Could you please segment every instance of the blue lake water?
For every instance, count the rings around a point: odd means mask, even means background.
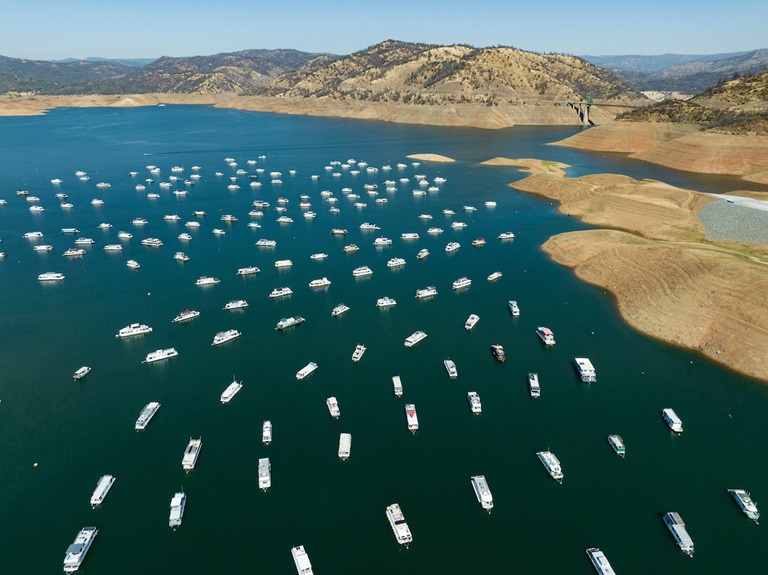
[[[303,543],[317,574],[592,574],[584,549],[600,546],[621,575],[761,572],[768,558],[762,529],[742,515],[725,489],[748,488],[758,503],[768,502],[768,466],[758,453],[767,440],[768,387],[724,369],[699,356],[652,340],[626,327],[609,293],[582,283],[539,249],[550,235],[588,227],[557,212],[555,203],[516,192],[506,184],[523,176],[516,169],[479,166],[494,156],[542,158],[572,164],[571,175],[609,171],[717,192],[740,187],[736,180],[689,175],[607,154],[592,154],[546,145],[575,133],[573,128],[518,128],[495,131],[414,126],[172,106],[134,109],[61,109],[33,118],[0,118],[0,235],[6,258],[0,262],[0,423],[2,573],[55,573],[79,528],[95,524],[101,530],[80,572],[94,574],[295,573],[290,548]],[[660,516],[667,511],[680,512],[697,547],[693,560],[678,551]],[[415,539],[408,549],[397,545],[385,516],[386,505],[400,503]],[[485,474],[496,502],[490,515],[480,509],[469,482],[474,474]],[[174,533],[167,525],[170,497],[182,487],[188,496],[183,525]],[[549,477],[534,454],[550,448],[564,465],[563,486]],[[100,475],[110,473],[118,479],[102,507],[92,510],[88,501]],[[59,232],[69,226],[96,241],[83,258],[63,258],[76,237]],[[204,439],[197,467],[185,476],[181,453],[192,436]],[[571,360],[589,356],[597,370],[598,383],[580,383]],[[135,418],[149,400],[163,405],[145,432],[134,432]],[[414,197],[416,174],[447,179],[436,192]],[[674,436],[659,417],[663,407],[673,407],[684,421],[684,434]],[[258,489],[257,460],[271,457],[273,485],[265,494]],[[122,341],[114,334],[134,321],[152,325],[152,334]],[[141,364],[148,351],[174,346],[180,357],[155,364]],[[411,163],[413,153],[440,153],[457,159],[454,164]],[[415,403],[421,427],[414,436],[406,430],[404,404]],[[353,434],[351,458],[341,462],[336,453],[340,431]],[[553,328],[558,345],[546,350],[534,333],[537,325]],[[243,337],[220,347],[210,346],[215,333],[238,328]],[[627,459],[617,458],[605,439],[616,432],[627,442]],[[245,387],[227,406],[219,396],[235,375]],[[241,174],[236,192],[226,189],[237,169],[258,170],[260,187]],[[528,396],[527,373],[538,371],[543,392],[537,401]],[[284,332],[274,330],[277,320],[297,314],[307,322]],[[66,274],[64,282],[43,285],[36,276],[49,270]],[[261,423],[269,418],[275,427],[272,445],[261,444]],[[282,195],[293,224],[278,224],[275,206]],[[472,416],[465,395],[477,390],[484,413]],[[333,394],[340,403],[341,419],[330,418],[324,400]],[[188,307],[202,315],[186,325],[170,321]],[[271,301],[267,294],[280,285],[294,289],[291,298]],[[173,188],[160,189],[174,165],[185,168]],[[375,174],[358,167],[324,166],[353,159],[380,169]],[[494,342],[504,345],[509,359],[498,364],[488,349]],[[271,203],[258,220],[247,216],[255,199]],[[312,360],[319,370],[299,383],[294,373]],[[32,213],[19,188],[39,198],[43,213]],[[251,304],[244,311],[222,311],[225,302],[242,298]],[[429,337],[410,350],[402,342],[417,329]],[[299,195],[308,194],[316,219],[303,218]],[[220,277],[221,285],[202,289],[194,281],[202,275]],[[473,279],[471,288],[454,293],[450,284],[462,275]],[[418,302],[415,290],[436,285],[438,297]],[[149,177],[148,164],[162,169],[143,193],[134,188]],[[460,375],[450,381],[441,361],[454,358]],[[351,270],[366,264],[375,271],[368,279],[354,279]],[[397,299],[397,306],[381,311],[374,304],[383,295]],[[333,284],[314,292],[306,284],[325,275]],[[83,364],[94,369],[84,380],[72,381],[72,373]],[[391,376],[402,376],[404,397],[393,396]],[[462,327],[471,312],[482,318],[471,333]],[[385,265],[393,257],[405,257],[407,264],[394,272]],[[322,191],[331,191],[341,212],[333,215]],[[75,208],[62,211],[55,193],[64,192]],[[259,237],[278,241],[271,251],[254,247]],[[358,342],[368,348],[359,364],[350,360]],[[252,264],[262,272],[238,278],[235,270]],[[147,236],[163,240],[160,250],[141,246]],[[517,299],[522,316],[513,319],[505,305]],[[184,186],[193,165],[201,166],[196,184]],[[341,301],[352,308],[334,319],[331,309]],[[377,183],[381,205],[362,186]],[[392,247],[374,248],[378,236],[392,238]],[[294,261],[289,271],[273,267],[280,258]],[[504,230],[517,234],[511,243],[495,239]],[[363,233],[362,222],[375,222],[382,230]],[[281,171],[283,184],[270,184],[270,171]],[[103,251],[110,242],[124,245],[120,254]],[[30,230],[46,234],[41,241],[22,238]],[[419,232],[419,241],[401,241],[404,232]],[[179,249],[191,257],[185,264],[172,259]],[[452,255],[443,249],[450,240],[462,244]],[[341,251],[350,242],[361,248],[354,256]],[[350,230],[345,238],[330,235],[331,227]],[[385,180],[396,180],[397,192],[385,193]],[[490,284],[485,277],[498,269],[504,277]],[[41,242],[55,246],[52,252],[34,252]],[[414,258],[422,247],[432,252],[425,261]],[[482,249],[470,246],[477,236],[488,240]],[[330,254],[325,261],[309,260],[316,251]],[[78,181],[75,170],[87,171],[91,181]],[[221,223],[221,214],[234,214],[238,222]],[[354,201],[341,191],[346,186],[361,197]],[[439,236],[425,233],[431,225],[445,229]],[[134,234],[129,241],[116,238],[120,229]],[[463,231],[450,228],[453,220],[469,224]],[[130,224],[138,216],[149,220],[143,228]],[[176,239],[185,230],[194,237],[189,243]],[[189,189],[188,197],[175,197],[172,189]],[[127,259],[137,259],[140,270],[126,268]],[[165,214],[179,214],[180,222],[163,221]],[[184,227],[197,218],[200,229]]]

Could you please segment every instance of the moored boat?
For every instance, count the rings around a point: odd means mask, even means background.
[[[417,331],[412,334],[405,339],[404,346],[407,347],[412,347],[416,345],[422,341],[427,337],[426,333],[422,331]]]
[[[437,291],[436,287],[432,286],[428,286],[427,288],[419,289],[416,292],[416,299],[423,299],[433,297],[437,295]]]
[[[124,338],[147,334],[152,332],[153,328],[145,324],[133,323],[119,330],[115,337],[120,338]]]
[[[248,302],[243,299],[238,300],[233,300],[226,303],[223,309],[225,310],[229,310],[242,309],[248,307]]]
[[[419,429],[419,423],[417,414],[415,404],[410,403],[405,405],[405,411],[408,430],[414,433]]]
[[[349,458],[351,451],[351,442],[352,438],[351,434],[347,433],[341,433],[339,439],[338,456],[341,460],[345,460]]]
[[[663,515],[663,519],[678,546],[683,552],[692,557],[694,553],[694,544],[690,536],[687,531],[685,524],[678,512],[669,512]]]
[[[81,528],[72,544],[68,545],[63,563],[63,569],[65,573],[74,573],[80,568],[99,530],[98,527],[92,526]]]
[[[91,372],[92,368],[88,366],[83,366],[76,371],[73,376],[74,377],[72,378],[76,380],[84,378],[86,376]]]
[[[470,279],[466,277],[462,277],[453,282],[452,286],[453,290],[458,290],[468,288],[472,283]]]
[[[541,339],[544,344],[548,346],[552,346],[556,344],[553,332],[548,327],[537,327],[536,332],[537,336]]]
[[[243,268],[239,268],[236,275],[241,276],[253,275],[259,273],[260,269],[255,266],[248,266]]]
[[[498,344],[494,344],[489,347],[492,353],[496,360],[500,362],[505,362],[506,358],[506,355],[502,345]]]
[[[398,374],[392,377],[393,389],[394,395],[397,397],[401,397],[403,393],[403,388],[401,378]]]
[[[420,260],[424,259],[429,256],[429,251],[425,248],[419,251],[416,256],[417,259]]]
[[[259,488],[264,491],[265,491],[271,487],[271,463],[269,458],[260,458],[258,461],[258,476]]]
[[[170,505],[169,520],[169,526],[173,528],[174,530],[181,525],[185,509],[186,499],[186,494],[182,491],[180,492],[176,492],[172,498]]]
[[[270,420],[264,420],[262,426],[262,443],[267,445],[271,444],[272,440],[272,433],[273,429],[272,424]]]
[[[312,373],[312,372],[316,370],[319,365],[314,362],[310,362],[296,373],[296,380],[302,380]]]
[[[623,458],[626,452],[625,445],[621,436],[617,435],[609,435],[607,440],[616,453],[618,455]]]
[[[326,403],[328,409],[331,417],[338,419],[340,416],[340,409],[336,397],[332,396],[327,398]]]
[[[179,323],[191,320],[199,316],[200,312],[196,310],[184,310],[178,314],[172,321],[174,323]]]
[[[490,281],[495,281],[503,276],[502,272],[497,271],[492,273],[487,277],[487,281],[492,282]]]
[[[367,266],[362,266],[353,270],[352,275],[355,277],[362,277],[369,276],[373,274],[373,271]]]
[[[588,548],[586,552],[595,569],[599,575],[615,575],[615,572],[608,561],[604,553],[598,548]]]
[[[520,313],[520,310],[518,305],[516,301],[514,300],[509,300],[508,303],[508,308],[510,312],[513,317],[519,317]]]
[[[292,294],[292,290],[288,287],[282,287],[280,288],[275,288],[269,295],[270,298],[276,298],[288,296]]]
[[[313,280],[309,283],[309,287],[314,289],[315,288],[321,288],[326,287],[331,285],[331,281],[326,277],[321,278]]]
[[[483,509],[489,512],[493,509],[494,504],[493,501],[493,497],[485,477],[484,475],[471,476],[471,483],[477,499]]]
[[[378,298],[376,305],[381,308],[395,306],[397,303],[395,299],[388,297]]]
[[[101,504],[102,504],[113,485],[115,481],[115,477],[111,475],[104,475],[99,480],[90,499],[90,503],[93,508]]]
[[[574,366],[580,378],[583,382],[592,383],[596,382],[596,371],[591,361],[587,358],[577,358],[574,359]]]
[[[540,397],[541,391],[538,375],[537,373],[528,373],[529,392],[532,398],[536,398]]]
[[[138,269],[141,267],[139,263],[135,260],[130,259],[126,263],[127,267],[128,267],[132,269]]]
[[[386,515],[398,543],[406,545],[412,541],[412,535],[408,525],[405,519],[399,504],[395,503],[386,507]]]
[[[298,575],[313,575],[311,563],[305,550],[302,544],[291,549],[292,555]]]
[[[201,438],[190,438],[187,446],[183,454],[182,463],[182,468],[187,472],[188,472],[194,469],[202,446],[202,442]]]
[[[454,361],[450,359],[445,359],[443,363],[446,370],[450,378],[457,378],[458,374],[456,365]]]
[[[482,407],[480,398],[478,393],[473,391],[469,391],[467,395],[468,402],[471,410],[473,414],[482,414]]]
[[[480,319],[478,315],[474,314],[470,314],[470,315],[465,322],[464,326],[467,331],[471,331],[473,329]]]
[[[144,430],[155,415],[161,406],[162,405],[158,402],[153,401],[145,405],[135,423],[135,430]]]
[[[178,356],[178,351],[174,348],[167,348],[165,349],[159,349],[155,351],[148,354],[147,355],[142,363],[150,363],[171,358]]]
[[[562,484],[564,476],[560,463],[556,456],[550,451],[536,452],[541,462],[552,478]]]
[[[235,329],[231,329],[216,333],[211,345],[216,346],[221,345],[228,342],[240,337],[242,334],[241,332]]]
[[[238,382],[233,376],[233,382],[228,385],[227,387],[222,393],[220,397],[220,402],[223,404],[229,403],[237,393],[241,390],[243,386],[242,381]]]
[[[760,516],[757,506],[751,497],[750,493],[742,489],[727,489],[739,507],[748,518],[757,522]]]
[[[294,316],[287,318],[283,318],[276,324],[275,330],[282,330],[301,324],[306,320],[300,316]]]
[[[217,285],[222,282],[220,279],[206,276],[202,276],[196,280],[195,285],[198,286],[204,286]]]
[[[334,307],[331,314],[333,318],[334,317],[341,315],[348,311],[351,308],[345,304],[341,303]]]
[[[60,281],[65,279],[64,274],[57,272],[46,272],[38,276],[38,280],[43,282],[50,281]]]
[[[362,344],[357,344],[352,356],[352,361],[355,362],[359,362],[366,350],[366,347]]]
[[[662,411],[662,416],[664,420],[672,431],[679,433],[683,433],[683,428],[681,419],[680,419],[672,408],[664,408]]]

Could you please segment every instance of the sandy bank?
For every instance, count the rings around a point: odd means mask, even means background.
[[[327,117],[349,118],[411,124],[485,128],[490,129],[508,128],[517,125],[582,125],[574,110],[565,105],[539,101],[507,103],[489,107],[483,104],[425,105],[373,102],[319,98],[300,98],[245,96],[233,94],[140,94],[136,95],[40,96],[0,96],[0,116],[14,116],[37,115],[56,107],[97,107],[129,105],[142,106],[156,105],[160,103],[177,104],[204,104],[222,108]],[[598,124],[610,121],[624,108],[611,108],[609,112],[596,108],[591,117]]]
[[[694,125],[621,122],[611,122],[581,132],[555,144],[584,150],[628,153],[630,157],[680,170],[708,174],[733,175],[752,182],[768,184],[768,136],[732,135],[700,132]]]
[[[516,189],[560,201],[560,211],[598,226],[614,228],[565,233],[550,238],[542,247],[554,261],[572,268],[578,277],[613,293],[621,314],[632,327],[648,335],[670,343],[698,351],[718,362],[738,371],[768,381],[768,253],[768,245],[705,241],[703,227],[696,216],[700,209],[715,199],[695,191],[677,188],[658,181],[640,181],[620,175],[605,174],[570,178],[534,169],[531,176],[510,185]]]
[[[437,154],[412,154],[407,156],[407,158],[416,160],[420,161],[440,163],[450,163],[455,162],[455,159],[445,156]]]
[[[744,374],[768,381],[768,271],[765,266],[733,255],[712,250],[640,239],[637,235],[611,230],[596,230],[561,234],[547,241],[542,248],[557,262],[572,268],[579,278],[607,290],[615,296],[620,313],[632,327],[652,337],[700,352],[711,359]]]
[[[550,174],[562,177],[566,175],[565,170],[572,166],[562,163],[537,159],[513,159],[502,157],[497,157],[481,162],[481,165],[492,166],[515,167],[521,167],[521,172]]]

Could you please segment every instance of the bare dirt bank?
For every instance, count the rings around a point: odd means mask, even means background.
[[[734,175],[755,183],[768,184],[768,137],[753,135],[733,135],[702,132],[695,125],[628,122],[609,122],[583,131],[555,144],[584,150],[627,153],[630,157],[680,170],[708,174]]]
[[[410,159],[429,162],[442,163],[451,163],[455,162],[455,159],[445,156],[437,154],[431,154],[413,154],[406,156]]]
[[[534,169],[532,175],[510,185],[516,189],[560,201],[560,211],[598,226],[614,228],[564,233],[550,238],[542,248],[556,262],[572,268],[578,277],[613,294],[620,312],[630,326],[648,335],[673,344],[698,351],[717,362],[748,375],[768,381],[768,245],[707,241],[697,215],[699,210],[714,199],[699,193],[648,180],[639,181],[620,175],[607,174],[568,178],[549,172]],[[533,165],[529,159],[513,165]]]
[[[243,96],[232,94],[141,94],[136,95],[44,96],[0,96],[0,116],[14,116],[37,115],[55,107],[148,106],[161,103],[176,104],[204,104],[222,108],[315,116],[363,119],[412,124],[472,127],[491,129],[507,128],[517,125],[580,125],[581,121],[574,110],[564,104],[541,101],[510,103],[491,106],[480,104],[436,105],[423,105],[314,98],[302,98]],[[612,108],[610,113],[596,108],[590,116],[597,123],[608,122],[624,108]]]

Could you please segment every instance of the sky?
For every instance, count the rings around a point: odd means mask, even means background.
[[[537,52],[556,52],[580,55],[665,54],[713,54],[768,48],[768,0],[737,0],[728,3],[714,0],[577,1],[569,0],[385,0],[374,3],[369,1],[329,0],[229,0],[222,2],[195,0],[0,0],[0,56],[46,60],[93,57],[116,58],[147,58],[204,55],[258,48],[291,48],[303,51],[348,54],[388,39],[436,44],[467,44],[477,47],[504,45]]]

